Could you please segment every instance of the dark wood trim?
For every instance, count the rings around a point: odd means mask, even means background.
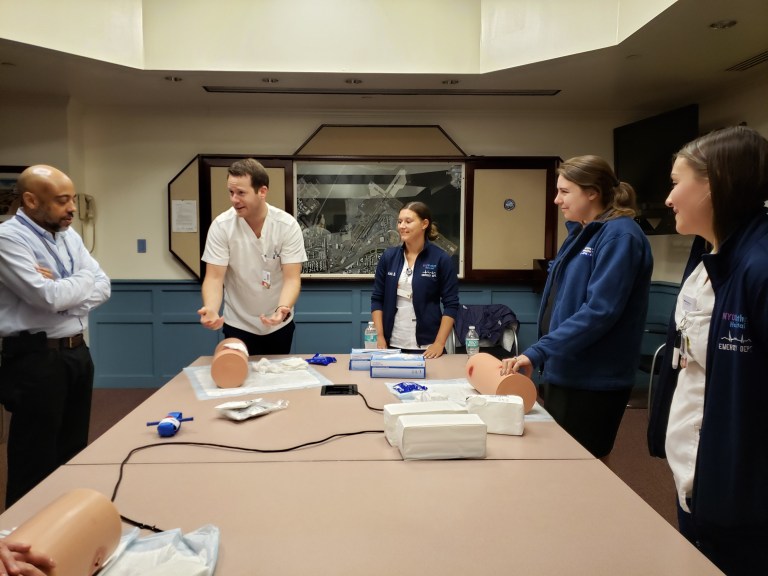
[[[379,161],[383,162],[424,163],[434,162],[463,164],[465,168],[464,275],[463,282],[516,282],[539,286],[546,273],[537,267],[531,270],[474,270],[472,261],[475,169],[542,169],[546,171],[546,186],[545,239],[544,254],[546,260],[554,258],[557,248],[557,233],[558,215],[554,200],[556,192],[557,169],[562,159],[555,157],[523,156],[515,157],[413,156],[321,156],[238,154],[201,154],[196,157],[199,161],[200,209],[200,253],[203,253],[208,229],[212,220],[210,212],[211,167],[226,167],[236,160],[250,157],[258,159],[265,167],[279,167],[284,169],[286,211],[295,215],[294,162],[363,162]],[[302,279],[307,282],[341,281],[346,282],[369,282],[371,279],[351,278],[321,278],[315,277]],[[201,263],[201,273],[203,277],[205,265]]]
[[[533,270],[475,270],[472,265],[472,242],[474,202],[474,175],[476,170],[489,169],[541,169],[546,171],[545,225],[545,240],[544,253],[546,259],[552,259],[556,255],[558,215],[554,200],[556,193],[557,169],[561,161],[559,157],[534,157],[472,157],[466,160],[467,190],[467,205],[465,209],[466,224],[465,239],[465,280],[483,282],[519,282],[529,284],[536,288],[543,286],[542,271],[534,266]],[[545,270],[543,278],[547,278]]]
[[[302,149],[318,135],[320,131],[329,126],[337,126],[335,125],[321,124],[308,138],[304,140],[300,146],[294,151],[294,156],[299,155]]]
[[[552,260],[556,255],[558,247],[557,237],[558,235],[558,211],[554,201],[557,194],[556,186],[557,188],[558,169],[562,160],[558,157],[553,159],[554,163],[551,169],[547,169],[546,185],[545,230],[545,259]]]
[[[9,173],[16,173],[21,174],[29,166],[9,165],[2,165],[0,168],[0,172]]]
[[[473,238],[474,196],[474,187],[475,177],[474,172],[476,164],[468,161],[465,165],[465,202],[464,211],[465,217],[464,228],[464,279],[470,279],[473,274],[473,258],[472,254],[473,248]]]
[[[173,249],[173,226],[172,217],[171,186],[191,165],[199,160],[199,155],[192,158],[172,179],[167,186],[167,196],[168,208],[167,212],[168,222],[168,234],[169,250],[176,260],[184,266],[193,276],[197,277],[197,272],[192,269]],[[200,217],[200,212],[198,209],[198,228],[202,227],[202,220]],[[198,184],[198,189],[202,189],[199,182]]]
[[[301,150],[319,134],[324,128],[418,128],[436,128],[443,136],[449,142],[460,152],[462,158],[468,158],[463,149],[450,137],[440,125],[426,124],[365,124],[361,125],[341,124],[322,124],[300,145],[293,155],[298,156],[309,157],[301,155]],[[444,159],[448,157],[439,157]],[[356,158],[361,158],[361,155]]]

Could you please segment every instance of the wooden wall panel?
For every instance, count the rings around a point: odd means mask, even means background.
[[[544,259],[546,190],[546,170],[500,169],[476,169],[474,175],[474,188],[472,254],[472,270],[531,270],[535,259]],[[515,207],[511,210],[505,209],[505,201],[514,201]]]

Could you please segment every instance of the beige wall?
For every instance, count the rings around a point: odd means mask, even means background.
[[[768,137],[768,77],[764,77],[762,81],[757,82],[750,86],[736,88],[726,94],[719,97],[703,101],[701,105],[702,131],[708,131],[721,127],[745,122]]]
[[[722,127],[746,122],[749,126],[761,132],[764,136],[768,136],[768,77],[762,81],[747,87],[743,86],[727,94],[700,101],[700,131],[704,133]],[[650,238],[655,260],[654,271],[654,279],[679,283],[685,265],[692,238],[672,235],[670,236],[659,236]]]
[[[292,154],[321,123],[382,124],[440,124],[467,153],[482,155],[559,155],[564,157],[590,151],[611,155],[611,127],[626,121],[625,117],[609,115],[547,115],[543,113],[515,114],[447,112],[439,113],[391,113],[293,112],[238,110],[205,110],[101,108],[80,109],[72,105],[68,114],[82,141],[83,177],[75,180],[80,192],[93,195],[97,202],[95,255],[113,279],[182,279],[190,277],[168,251],[167,184],[197,153]],[[21,108],[9,126],[11,131],[23,131],[26,124],[35,124],[37,116]],[[16,161],[22,163],[35,162],[45,146],[29,147],[23,156],[17,154]],[[136,253],[136,241],[139,237],[147,240],[147,254]],[[62,141],[61,164],[67,157],[66,141]],[[0,163],[4,162],[4,149],[0,149]],[[66,110],[61,109],[62,119],[66,118]],[[35,129],[44,135],[44,126]]]
[[[95,255],[113,279],[185,279],[191,277],[168,251],[167,183],[198,153],[292,154],[320,124],[439,124],[470,155],[555,155],[564,158],[589,152],[612,158],[612,128],[637,119],[621,113],[468,112],[460,111],[420,112],[259,111],[239,110],[84,107],[75,103],[56,102],[20,103],[4,101],[0,111],[3,130],[0,142],[0,164],[51,163],[71,172],[79,191],[95,196],[97,203]],[[702,127],[706,129],[742,119],[768,134],[768,113],[763,109],[768,81],[726,97],[702,103]],[[656,259],[656,280],[679,281],[686,251],[685,240],[672,236],[652,238]],[[147,239],[147,253],[136,253],[136,239]]]
[[[67,105],[64,99],[27,99],[23,102],[10,102],[0,99],[0,165],[26,165],[32,163],[47,163],[69,171],[69,156]]]

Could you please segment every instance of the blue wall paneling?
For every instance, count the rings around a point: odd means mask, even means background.
[[[200,286],[197,281],[113,281],[111,299],[90,314],[89,340],[96,367],[95,386],[107,388],[149,388],[161,386],[199,356],[212,354],[222,334],[208,330],[200,326],[197,311],[201,305]],[[348,353],[352,347],[362,347],[362,333],[370,317],[371,282],[305,282],[296,309],[297,328],[291,353],[304,356],[319,352],[331,354]],[[519,342],[521,350],[536,340],[536,324],[540,298],[529,286],[493,284],[461,284],[460,288],[460,301],[465,304],[506,304],[515,312],[520,322]],[[677,286],[656,282],[652,288],[647,325],[655,330],[665,326],[677,292]],[[657,335],[648,332],[642,353],[655,350]]]

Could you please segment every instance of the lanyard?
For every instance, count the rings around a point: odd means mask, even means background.
[[[74,272],[74,261],[65,239],[63,236],[62,241],[69,257],[71,270],[67,270],[56,251],[51,248],[50,241],[36,228],[28,221],[17,213],[16,217],[22,224],[32,231],[41,242],[55,261],[57,266],[60,278],[67,278]]]

